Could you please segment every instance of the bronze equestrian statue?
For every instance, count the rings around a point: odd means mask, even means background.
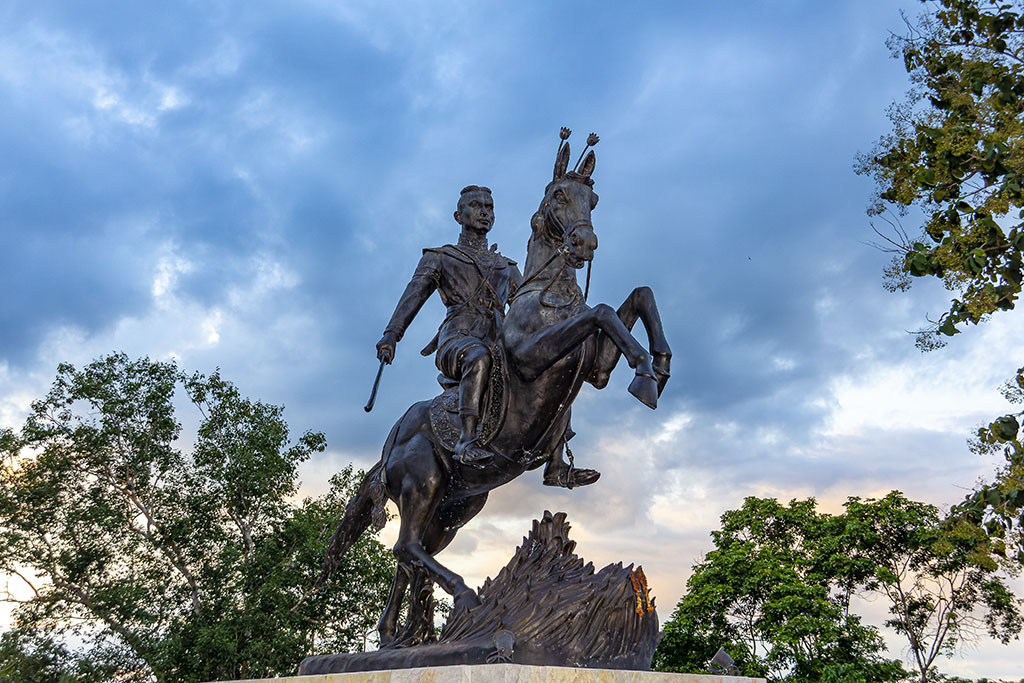
[[[493,226],[495,216],[491,189],[471,184],[461,191],[454,217],[462,229],[457,244],[424,249],[423,254],[376,348],[379,361],[389,365],[395,356],[396,346],[423,305],[436,289],[446,307],[446,315],[435,336],[421,352],[425,356],[434,353],[442,387],[458,385],[459,438],[454,447],[454,458],[464,464],[481,466],[495,455],[481,445],[480,418],[493,367],[492,356],[499,352],[497,345],[508,302],[524,281],[516,262],[500,254],[495,243],[488,249],[487,235]],[[601,476],[595,470],[571,468],[561,459],[561,448],[552,451],[544,477],[544,484],[572,488],[593,483]],[[572,435],[571,427],[567,425],[567,435]]]
[[[480,599],[459,576],[434,558],[483,507],[489,491],[544,463],[557,470],[567,436],[570,407],[585,380],[601,390],[622,355],[636,372],[628,391],[653,410],[669,377],[671,353],[651,289],[636,287],[617,311],[606,304],[588,305],[575,273],[592,260],[598,243],[590,218],[599,198],[592,188],[597,136],[592,134],[574,169],[570,170],[569,130],[563,128],[553,176],[532,219],[523,279],[516,283],[512,262],[495,252],[487,260],[475,252],[467,269],[505,268],[505,277],[483,276],[493,288],[471,305],[486,308],[497,324],[457,344],[468,349],[485,348],[490,357],[489,380],[477,425],[468,425],[460,419],[464,406],[471,408],[472,395],[463,401],[461,383],[451,376],[470,369],[465,357],[459,369],[438,358],[446,389],[440,396],[413,404],[391,429],[383,447],[381,460],[368,471],[330,542],[318,586],[334,570],[340,558],[370,524],[383,526],[386,499],[397,502],[401,525],[394,551],[398,565],[387,605],[378,625],[381,648],[410,645],[432,638],[432,582],[453,596],[455,612],[480,605]],[[429,284],[416,285],[419,269],[396,311],[397,322],[407,324],[426,298],[418,288],[428,289],[442,266],[430,265]],[[493,216],[488,193],[479,188],[464,193],[456,216],[467,230],[466,196],[481,201],[476,216]],[[455,449],[475,439],[472,445],[487,450],[482,458],[471,452],[456,460]],[[638,319],[645,327],[650,349],[645,349],[630,333]],[[394,355],[394,345],[387,333],[377,346],[383,360]],[[401,605],[408,590],[410,610],[402,631],[398,627]],[[437,340],[439,353],[453,338],[443,324]],[[491,224],[476,218],[469,230],[485,234]],[[510,291],[507,313],[498,310],[505,291]],[[400,339],[403,324],[389,328]],[[498,343],[487,346],[494,333]]]

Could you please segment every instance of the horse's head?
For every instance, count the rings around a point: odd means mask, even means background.
[[[591,213],[598,203],[598,196],[593,190],[592,174],[596,163],[595,153],[588,149],[599,141],[598,136],[592,133],[588,138],[584,152],[574,169],[569,172],[570,147],[567,139],[571,132],[564,127],[561,134],[563,142],[559,148],[554,169],[553,180],[546,186],[544,198],[532,219],[533,239],[540,239],[559,248],[568,264],[574,268],[579,268],[593,259],[598,243],[591,220]]]

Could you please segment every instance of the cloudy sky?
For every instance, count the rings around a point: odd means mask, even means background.
[[[492,236],[505,254],[523,261],[531,216],[550,177],[560,125],[598,134],[595,226],[599,238],[590,301],[617,305],[638,284],[654,288],[675,355],[674,375],[655,413],[625,392],[632,373],[622,368],[604,392],[585,387],[574,411],[576,461],[605,474],[597,485],[572,492],[542,486],[536,471],[498,491],[441,559],[477,585],[502,566],[532,520],[546,509],[567,511],[582,555],[598,564],[621,560],[644,564],[665,619],[683,592],[690,565],[707,551],[720,514],[748,496],[817,497],[825,509],[837,512],[848,495],[877,496],[894,488],[936,504],[954,503],[993,464],[968,452],[964,441],[973,427],[1006,407],[996,388],[1017,368],[1024,316],[1011,314],[961,336],[944,350],[922,356],[907,333],[943,310],[945,293],[928,282],[899,297],[880,287],[887,256],[864,244],[873,238],[865,212],[872,184],[852,172],[853,157],[888,129],[884,108],[906,90],[906,74],[884,45],[888,32],[901,30],[900,6],[918,12],[917,2],[780,0],[770,3],[317,2],[49,3],[9,0],[0,9],[0,288],[0,426],[17,427],[64,360],[82,364],[112,350],[177,360],[188,371],[219,368],[249,396],[284,405],[292,428],[326,431],[330,448],[302,469],[306,493],[320,493],[327,476],[350,462],[370,467],[390,426],[408,404],[437,392],[433,362],[418,355],[444,314],[438,300],[424,308],[386,372],[375,411],[362,412],[376,367],[373,348],[423,247],[454,241],[459,230],[451,217],[460,187],[472,183],[493,187],[497,218]],[[1024,646],[983,642],[941,668],[965,675],[1020,676]],[[864,609],[880,619],[884,606],[869,603]]]

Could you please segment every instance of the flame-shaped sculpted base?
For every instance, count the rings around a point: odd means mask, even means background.
[[[574,554],[575,542],[568,538],[569,525],[565,514],[545,512],[542,520],[534,520],[532,529],[507,565],[479,589],[480,606],[456,610],[445,625],[437,642],[374,652],[320,656],[304,659],[299,675],[466,664],[480,664],[504,661],[521,664],[611,669],[648,670],[660,635],[657,616],[642,569],[615,563],[596,572],[593,565]]]

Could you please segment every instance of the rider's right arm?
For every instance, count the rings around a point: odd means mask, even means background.
[[[427,250],[421,258],[413,275],[398,303],[385,331],[394,334],[396,342],[401,340],[407,328],[427,300],[438,287],[440,280],[440,256],[435,252]]]

